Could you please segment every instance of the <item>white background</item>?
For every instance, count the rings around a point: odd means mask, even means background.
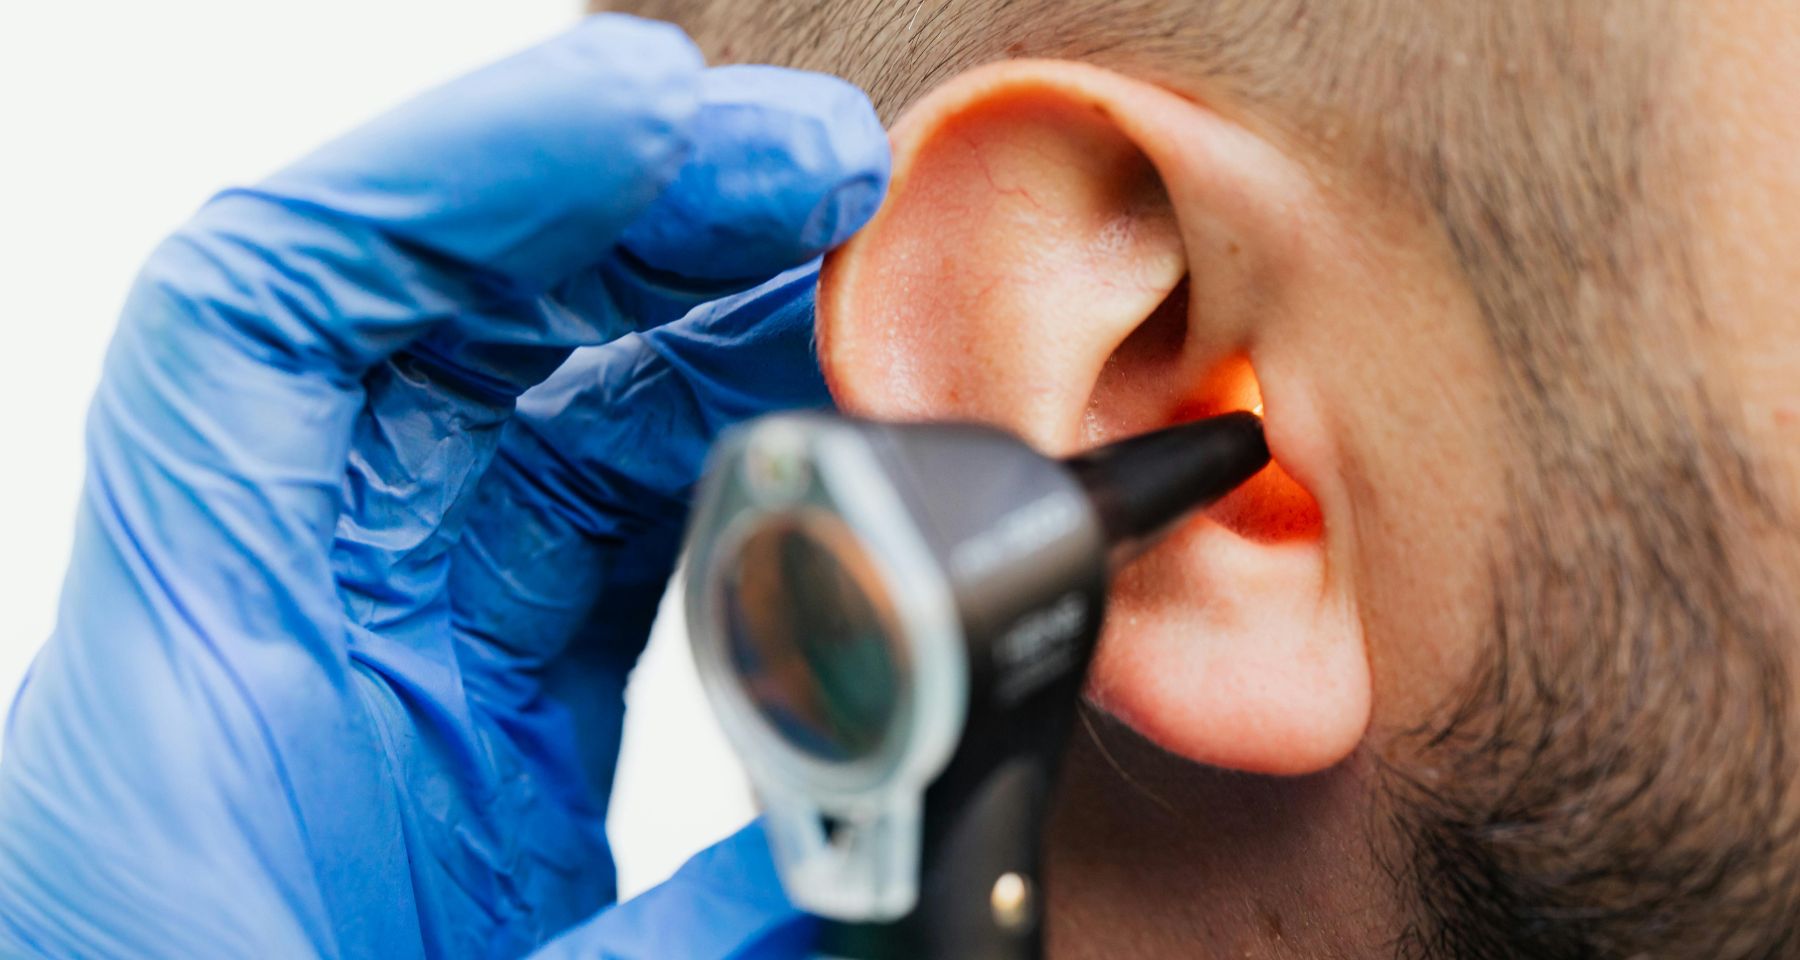
[[[51,630],[82,469],[81,424],[113,320],[137,265],[155,242],[221,186],[253,180],[323,140],[425,87],[548,35],[578,16],[578,0],[71,0],[10,0],[0,4],[0,684],[0,703],[7,703],[32,654]],[[611,827],[627,894],[664,877],[693,851],[726,834],[750,816],[749,797],[699,697],[679,627],[665,619],[628,695],[633,705]]]

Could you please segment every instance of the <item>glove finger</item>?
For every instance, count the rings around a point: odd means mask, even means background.
[[[491,711],[510,713],[540,709],[536,688],[542,671],[576,636],[610,656],[618,690],[641,648],[677,555],[689,500],[707,451],[721,429],[770,410],[829,406],[830,400],[813,352],[814,267],[788,273],[753,291],[703,307],[679,322],[578,353],[544,384],[527,394],[504,432],[500,457],[481,482],[466,534],[457,545],[451,567],[453,620],[468,691]]]
[[[889,168],[888,142],[876,115],[861,90],[835,77],[768,66],[742,65],[707,69],[699,79],[701,107],[692,125],[694,154],[673,185],[624,233],[621,246],[651,270],[692,280],[731,282],[760,280],[815,258],[843,241],[873,215],[885,191]]]
[[[699,81],[700,107],[689,127],[694,150],[675,182],[627,229],[613,255],[558,285],[552,296],[579,316],[620,318],[618,323],[644,330],[677,319],[702,304],[758,286],[776,274],[808,262],[843,242],[874,214],[885,192],[890,162],[886,137],[863,92],[835,77],[773,67],[740,65],[706,70]]]
[[[783,895],[761,824],[754,824],[692,859],[667,882],[568,931],[533,955],[533,960],[804,960],[814,938],[817,921],[793,907]]]
[[[439,669],[447,660],[441,596],[449,545],[459,535],[470,492],[492,456],[499,427],[519,391],[545,377],[563,356],[547,347],[578,345],[669,322],[699,305],[810,259],[842,240],[873,213],[885,186],[888,158],[885,137],[862,92],[836,78],[775,68],[733,67],[703,72],[697,83],[698,108],[685,127],[690,150],[674,181],[638,216],[609,257],[557,284],[548,294],[503,310],[469,311],[383,362],[364,380],[369,397],[352,442],[346,500],[352,507],[340,522],[332,560],[352,626],[352,652],[428,702],[456,710],[455,678]],[[527,283],[520,269],[541,270],[552,258],[536,251],[516,264],[505,254],[514,282]],[[457,255],[497,256],[464,248]],[[320,178],[315,159],[307,177]],[[441,242],[425,231],[419,242]]]
[[[665,248],[641,245],[642,256],[621,245],[594,268],[582,270],[541,297],[463,312],[380,363],[363,379],[367,397],[353,435],[332,562],[348,618],[350,655],[396,693],[410,721],[454,733],[441,739],[405,738],[397,748],[408,767],[475,784],[509,780],[522,763],[546,794],[564,797],[579,818],[604,816],[607,780],[616,759],[619,714],[625,671],[610,655],[583,664],[579,706],[556,693],[475,717],[471,707],[485,695],[482,676],[466,684],[443,590],[461,525],[519,391],[543,378],[572,346],[667,322],[717,294],[747,285],[747,271],[765,273],[815,255],[872,212],[869,179],[885,180],[885,139],[860,93],[835,80],[784,71],[755,71],[758,83],[701,82],[700,106],[688,123],[689,155],[678,177],[636,221],[659,224]],[[673,558],[679,519],[654,534],[587,561],[586,571],[607,576],[605,624],[634,651],[640,645]],[[418,826],[418,843],[448,860],[461,843],[461,831]],[[618,398],[650,419],[681,401],[649,390]],[[510,758],[469,737],[478,729],[509,739]],[[758,252],[710,270],[714,254],[740,245]],[[496,807],[484,799],[452,821],[472,822]],[[530,830],[553,835],[560,815],[547,810]],[[511,268],[509,283],[528,289],[538,281]],[[759,352],[752,337],[742,362],[754,363]],[[536,253],[520,263],[536,268],[549,258]],[[830,115],[830,110],[857,116],[860,127]]]

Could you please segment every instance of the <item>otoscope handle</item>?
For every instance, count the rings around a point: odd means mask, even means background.
[[[1015,759],[989,771],[982,783],[971,790],[941,793],[946,800],[930,813],[942,827],[921,876],[921,903],[907,918],[886,924],[825,923],[815,956],[832,960],[1042,960],[1043,883],[1039,872],[1038,851],[1045,804],[1049,792],[1044,763]]]

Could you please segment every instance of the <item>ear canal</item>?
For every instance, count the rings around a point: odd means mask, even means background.
[[[1109,357],[1089,402],[1084,424],[1087,443],[1095,446],[1173,424],[1245,409],[1263,413],[1260,385],[1249,359],[1239,351],[1219,358],[1188,346],[1189,305],[1186,281]],[[1260,542],[1315,540],[1323,534],[1323,519],[1316,500],[1276,463],[1208,511],[1211,519],[1237,535]]]

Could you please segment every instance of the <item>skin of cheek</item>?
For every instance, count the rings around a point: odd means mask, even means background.
[[[1757,451],[1779,481],[1770,485],[1800,502],[1800,333],[1795,332],[1793,303],[1800,302],[1800,233],[1792,228],[1800,218],[1800,165],[1792,160],[1800,144],[1800,112],[1794,109],[1792,92],[1800,80],[1800,8],[1783,0],[1748,0],[1742,3],[1684,6],[1690,21],[1674,109],[1682,184],[1705,242],[1690,245],[1702,271],[1710,327],[1721,332],[1716,382],[1732,385]]]
[[[1049,955],[1056,960],[1211,956],[1253,958],[1361,957],[1390,955],[1395,933],[1382,919],[1399,915],[1364,831],[1380,814],[1372,805],[1370,761],[1359,755],[1325,773],[1296,779],[1252,777],[1189,764],[1162,752],[1101,716],[1076,728],[1050,825],[1046,877],[1049,884]]]

